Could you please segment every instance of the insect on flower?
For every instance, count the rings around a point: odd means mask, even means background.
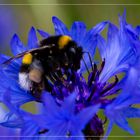
[[[52,36],[42,30],[37,30],[38,32],[44,39],[37,44],[38,41],[35,28],[32,27],[29,33],[27,48],[24,46],[17,35],[14,35],[11,41],[11,48],[12,52],[15,56],[11,58],[4,55],[0,55],[0,64],[7,64],[7,68],[0,67],[1,72],[0,73],[0,101],[9,108],[10,112],[8,112],[7,117],[0,125],[13,128],[20,128],[20,136],[27,136],[40,139],[43,137],[48,140],[66,139],[73,140],[71,139],[81,140],[94,139],[98,140],[102,138],[106,129],[104,129],[106,122],[109,122],[107,130],[104,138],[107,138],[111,131],[114,124],[118,126],[129,133],[134,134],[134,132],[128,124],[127,118],[140,118],[140,109],[132,105],[140,104],[140,90],[139,81],[140,75],[139,71],[140,65],[140,55],[139,51],[140,45],[139,34],[126,21],[126,17],[125,13],[119,17],[119,27],[108,21],[102,22],[98,24],[90,30],[86,30],[85,24],[81,22],[74,22],[70,30],[66,27],[64,23],[54,16],[53,21],[56,35]],[[38,110],[36,115],[21,108],[21,105],[31,101],[39,101],[42,108]],[[106,26],[108,24],[107,33],[107,38],[104,38],[100,33]],[[98,52],[101,59],[96,63],[95,53]],[[97,110],[101,110],[104,115],[101,118]],[[20,60],[22,57],[22,63]],[[115,80],[113,81],[114,76]]]
[[[82,52],[82,47],[79,47],[76,43],[76,42],[72,40],[70,36],[64,35],[60,35],[58,36],[51,36],[42,40],[38,43],[39,47],[26,51],[15,56],[4,62],[3,64],[7,64],[11,62],[13,60],[22,57],[22,63],[18,77],[19,77],[19,83],[22,88],[29,91],[34,94],[37,93],[42,93],[40,92],[44,89],[51,91],[51,83],[53,83],[56,81],[63,81],[64,79],[63,75],[69,75],[67,74],[73,71],[77,71],[80,67],[80,61],[82,58],[83,50]]]

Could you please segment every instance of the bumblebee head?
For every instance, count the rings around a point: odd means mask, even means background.
[[[61,35],[58,41],[59,50],[60,49],[66,48],[64,47],[67,46],[72,39],[70,39],[72,38],[66,35],[63,35],[62,37]]]

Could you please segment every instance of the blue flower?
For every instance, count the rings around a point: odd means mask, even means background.
[[[15,138],[18,134],[18,131],[16,130],[11,129],[13,128],[6,127],[8,128],[1,126],[0,127],[0,132],[1,140],[3,138],[4,139],[8,138],[9,134],[10,135],[12,140],[14,140],[14,136]],[[0,123],[4,121],[5,116],[7,113],[2,104],[0,104]]]
[[[108,31],[107,42],[105,40],[101,35],[97,35],[98,40],[98,44],[97,44],[102,60],[101,64],[102,65],[98,66],[94,63],[92,70],[88,76],[88,80],[84,79],[80,74],[75,74],[75,80],[77,85],[79,89],[79,100],[85,104],[90,103],[100,102],[102,104],[102,108],[104,108],[109,104],[115,99],[115,95],[112,99],[107,98],[107,96],[119,94],[122,88],[131,66],[135,65],[135,64],[138,60],[138,54],[136,50],[136,44],[133,42],[137,41],[137,38],[133,38],[133,34],[131,33],[127,27],[127,26],[124,15],[120,17],[120,28],[118,28],[114,25],[111,23],[109,23]],[[118,78],[118,74],[122,73],[120,74],[124,73],[126,74],[122,78]],[[113,77],[115,78],[114,82],[112,81],[108,81]],[[132,32],[132,27],[131,30]]]
[[[10,89],[11,92],[9,93],[11,94],[13,103],[20,105],[27,102],[35,100],[35,98],[27,91],[23,90],[20,86],[18,82],[18,74],[20,69],[21,63],[21,59],[16,59],[16,60],[7,65],[1,65],[0,70],[0,83],[1,81],[0,90],[0,101],[2,101],[3,95],[7,90],[8,89]],[[24,46],[17,35],[15,34],[11,40],[11,50],[14,55],[16,55],[20,53],[24,52],[33,48],[37,47],[37,39],[36,32],[34,27],[32,27],[29,32],[28,39],[28,43],[27,47]],[[0,57],[0,65],[11,57],[1,54]]]
[[[76,101],[77,95],[76,93],[72,93],[71,95],[64,99],[64,101],[60,104],[56,103],[56,102],[52,96],[48,93],[44,92],[42,95],[43,102],[44,106],[44,111],[40,114],[33,114],[20,110],[12,105],[10,101],[10,97],[5,98],[4,101],[5,105],[10,108],[10,109],[12,113],[17,115],[17,119],[16,117],[14,122],[13,120],[15,119],[9,119],[5,122],[4,122],[0,124],[4,126],[15,127],[20,127],[21,129],[21,136],[32,136],[45,137],[49,140],[50,139],[54,139],[54,140],[59,138],[64,139],[84,139],[84,134],[83,136],[82,130],[84,130],[86,125],[93,117],[98,110],[100,106],[99,104],[97,105],[87,107],[83,109],[79,112],[76,112]],[[6,96],[10,94],[5,93],[5,97]]]
[[[93,54],[94,56],[97,41],[96,40],[96,35],[102,31],[105,27],[107,23],[108,22],[102,22],[98,24],[87,32],[86,27],[84,23],[80,22],[74,22],[70,30],[70,32],[66,27],[58,18],[54,17],[53,16],[54,29],[55,27],[56,35],[62,34],[60,35],[67,35],[71,36],[73,40],[75,40],[78,45],[82,46],[85,51],[88,52],[90,51],[93,58]],[[4,91],[6,91],[7,87],[10,88],[12,96],[13,103],[20,105],[27,102],[31,101],[36,100],[30,93],[31,92],[26,91],[20,87],[18,80],[18,76],[21,64],[21,59],[16,59],[6,66],[4,66],[0,67],[1,75],[0,73],[1,78],[0,80],[2,84],[0,86],[0,100],[2,101],[1,99],[3,95]],[[29,32],[28,37],[28,43],[25,47],[17,35],[15,34],[11,40],[11,50],[14,55],[14,56],[31,49],[38,47],[37,44],[38,41],[35,28],[33,27],[32,27]],[[0,56],[0,62],[1,64],[10,58],[11,57],[9,57],[2,54]],[[40,30],[38,30],[41,36],[46,38],[50,35],[44,31]],[[84,64],[82,60],[81,62],[81,71],[85,71],[86,69]],[[85,62],[86,61],[87,61],[87,65],[90,65],[90,62],[86,60],[89,58],[88,57],[84,55]],[[11,86],[12,83],[12,88]]]
[[[10,45],[11,45],[11,52],[14,54],[12,55],[16,55],[20,53],[24,52],[33,48],[39,47],[37,45],[38,38],[37,40],[36,32],[34,27],[32,27],[29,32],[28,37],[28,42],[27,46],[24,46],[20,39],[16,34],[12,37]],[[6,68],[6,66],[1,67],[1,70],[3,70],[6,76],[7,75],[9,77],[13,78],[13,76],[16,81],[18,78],[18,74],[21,63],[21,59],[17,59],[11,63],[9,65],[8,64]],[[0,57],[0,62],[1,64],[10,58],[11,57],[1,54]]]
[[[121,93],[112,103],[107,106],[106,106],[105,110],[105,114],[109,120],[110,121],[108,127],[106,134],[107,137],[110,133],[114,124],[118,125],[118,126],[126,131],[127,131],[132,134],[134,134],[134,132],[129,125],[127,121],[128,118],[140,118],[140,109],[132,106],[132,105],[140,103],[140,96],[139,89],[140,91],[139,82],[139,72],[133,66],[129,71],[127,79]]]
[[[136,49],[133,44],[132,39],[129,38],[135,35],[131,34],[130,33],[126,27],[125,15],[122,16],[120,16],[120,29],[119,29],[114,25],[111,23],[110,22],[107,36],[107,41],[105,41],[105,39],[99,35],[98,38],[98,46],[99,50],[102,60],[105,60],[105,64],[103,69],[99,78],[99,81],[103,83],[107,81],[108,79],[117,74],[122,72],[126,72],[129,68],[130,65],[135,63],[136,61]],[[137,39],[133,39],[133,41],[135,40]],[[131,30],[132,32],[132,27]]]
[[[56,80],[52,85],[52,91],[49,93],[45,91],[41,94],[42,98],[41,102],[44,106],[43,112],[35,115],[20,109],[19,106],[29,101],[36,100],[36,97],[32,96],[28,91],[21,89],[18,83],[18,74],[21,63],[21,59],[17,59],[5,68],[1,67],[0,70],[1,71],[0,75],[4,80],[0,87],[0,91],[1,95],[0,100],[7,105],[10,110],[8,115],[8,120],[1,123],[2,126],[16,127],[21,128],[21,136],[44,136],[53,139],[49,136],[66,136],[70,139],[73,139],[73,136],[81,136],[80,139],[84,139],[83,135],[90,136],[99,136],[103,135],[104,131],[103,127],[105,122],[98,116],[97,111],[99,109],[103,109],[105,116],[110,122],[106,135],[108,135],[112,128],[113,124],[117,125],[121,128],[133,134],[133,130],[129,126],[127,120],[129,118],[140,117],[139,109],[131,106],[134,104],[140,103],[139,95],[139,74],[138,70],[140,65],[139,56],[140,55],[139,51],[140,43],[137,30],[129,24],[127,24],[124,12],[123,16],[120,16],[119,28],[110,22],[101,22],[91,29],[88,32],[84,23],[80,22],[74,22],[70,30],[68,30],[64,23],[54,16],[53,21],[56,35],[69,35],[78,45],[82,47],[84,53],[83,57],[86,63],[87,67],[85,67],[84,61],[81,60],[81,65],[80,70],[68,73],[72,77],[66,76],[62,81]],[[11,48],[14,55],[16,55],[22,52],[27,51],[18,38],[14,36],[11,42]],[[28,45],[29,49],[37,47],[37,39],[35,29],[31,28],[29,35]],[[95,49],[99,49],[99,52],[102,59],[102,62],[98,64],[94,62]],[[100,34],[107,24],[109,25],[107,35],[107,42]],[[51,35],[42,30],[38,30],[39,33],[44,39]],[[3,62],[9,58],[1,54],[0,62]],[[84,77],[85,72],[87,72],[87,78]],[[119,74],[123,74],[124,72],[124,76],[120,77]],[[115,80],[110,80],[113,76]],[[109,95],[113,95],[109,99]]]

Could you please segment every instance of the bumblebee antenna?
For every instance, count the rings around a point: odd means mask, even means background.
[[[7,60],[2,63],[3,65],[8,64],[13,60],[14,60],[21,57],[25,55],[26,52],[22,53],[21,53],[15,56],[10,58],[10,59]]]

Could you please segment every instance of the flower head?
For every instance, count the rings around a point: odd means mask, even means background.
[[[100,23],[88,31],[87,32],[86,27],[84,23],[80,22],[74,22],[70,30],[70,32],[63,23],[57,17],[53,17],[53,21],[55,30],[56,31],[56,35],[67,35],[71,36],[72,39],[75,40],[78,45],[79,45],[86,51],[92,50],[91,55],[92,56],[94,55],[95,51],[95,47],[97,42],[96,39],[96,35],[102,31],[107,23],[108,22],[104,22]],[[19,83],[23,82],[21,81],[19,81],[19,74],[21,66],[21,62],[22,63],[20,58],[19,58],[10,62],[10,63],[3,67],[1,67],[1,74],[3,81],[5,78],[5,82],[2,84],[1,85],[1,91],[0,95],[1,97],[3,96],[3,92],[6,91],[6,87],[10,87],[11,83],[14,83],[11,89],[11,94],[13,94],[13,98],[14,98],[16,103],[21,105],[22,104],[28,101],[37,100],[36,97],[34,98],[30,92],[23,89],[21,85]],[[33,27],[32,27],[29,32],[28,37],[28,43],[26,48],[15,33],[11,41],[11,49],[12,53],[16,56],[21,53],[26,52],[30,50],[38,47],[37,43],[38,41],[35,28]],[[1,64],[6,61],[9,60],[9,57],[2,54],[1,53],[0,60]],[[45,37],[45,38],[50,36],[49,34],[41,30],[38,30],[38,31],[43,38]],[[84,64],[82,60],[81,63],[80,71],[84,71],[87,69],[86,68]],[[86,60],[88,62],[87,65],[91,64],[87,60],[87,57],[84,56],[85,62]],[[80,36],[82,33],[82,37]],[[25,100],[24,98],[25,96]]]
[[[53,97],[49,94],[51,93],[45,93],[45,91],[42,95],[44,107],[44,112],[43,110],[42,114],[38,114],[34,115],[28,112],[23,111],[18,109],[11,104],[9,95],[5,92],[5,96],[8,96],[4,100],[5,105],[11,109],[11,113],[15,114],[18,117],[14,118],[14,117],[9,119],[5,122],[0,124],[4,126],[14,127],[16,126],[21,127],[21,135],[24,136],[36,136],[40,137],[43,133],[43,136],[49,138],[47,139],[52,139],[52,138],[56,139],[59,137],[63,137],[60,139],[66,139],[67,136],[70,140],[72,136],[76,138],[74,139],[84,139],[83,136],[82,130],[85,128],[86,124],[90,121],[97,111],[99,109],[100,105],[91,106],[83,109],[79,112],[76,112],[76,98],[77,94],[76,93],[72,93],[71,95],[64,99],[65,100],[61,104],[57,104]],[[30,131],[33,127],[35,131],[30,132]],[[13,122],[14,119],[18,121]],[[79,136],[80,138],[76,137]]]
[[[110,121],[106,135],[109,135],[113,126],[113,124],[119,125],[118,126],[126,131],[127,131],[132,134],[134,134],[134,132],[130,126],[129,127],[127,119],[132,118],[139,118],[140,116],[140,109],[132,106],[132,105],[140,103],[140,100],[139,95],[140,97],[139,90],[139,81],[138,83],[139,77],[139,73],[135,68],[131,68],[128,75],[125,85],[123,88],[122,92],[112,103],[107,106],[106,105],[105,113],[109,120]]]
[[[80,22],[74,22],[70,30],[68,30],[64,23],[56,17],[53,17],[53,21],[56,35],[53,39],[59,39],[59,37],[63,37],[67,40],[75,40],[71,42],[74,47],[71,50],[71,57],[75,50],[73,50],[76,43],[78,49],[80,48],[81,55],[78,53],[76,54],[81,56],[80,61],[80,66],[79,70],[71,68],[77,60],[70,65],[67,63],[61,66],[62,61],[58,55],[53,55],[54,51],[50,50],[45,60],[46,67],[42,67],[46,70],[48,65],[54,69],[41,77],[43,82],[36,82],[33,88],[38,89],[32,91],[38,91],[40,90],[44,92],[33,92],[21,88],[18,79],[19,68],[21,67],[21,59],[16,59],[5,68],[1,67],[1,74],[0,75],[5,81],[1,84],[0,89],[1,101],[5,103],[10,110],[7,121],[0,124],[4,126],[15,127],[21,128],[21,135],[34,136],[46,136],[49,140],[49,136],[67,136],[70,140],[74,136],[81,136],[80,139],[84,139],[84,135],[89,137],[94,136],[101,136],[104,132],[103,126],[106,121],[102,120],[98,115],[97,110],[103,109],[104,111],[105,118],[110,121],[106,136],[110,133],[113,124],[117,125],[121,128],[133,134],[133,130],[129,126],[127,120],[129,118],[139,117],[139,109],[131,106],[134,104],[140,103],[139,96],[139,72],[138,73],[139,65],[139,37],[138,29],[133,28],[131,25],[127,24],[124,12],[123,16],[120,16],[119,27],[116,26],[110,22],[101,22],[91,29],[87,31],[84,23]],[[44,105],[44,108],[42,112],[36,115],[20,109],[19,106],[31,100],[38,101]],[[17,55],[27,50],[22,44],[18,37],[14,36],[11,42],[11,48],[14,55]],[[32,27],[29,33],[28,48],[30,50],[37,48],[37,39],[35,29]],[[99,63],[95,63],[94,55],[98,48],[102,61]],[[100,33],[105,27],[108,23],[107,39],[103,38]],[[67,62],[68,57],[66,52],[61,50],[65,46],[61,46],[60,49],[62,59]],[[38,63],[31,63],[31,67],[33,64],[38,69],[41,64],[41,67],[44,60],[35,58]],[[42,30],[37,30],[42,37],[48,39],[50,35],[46,32]],[[9,58],[1,54],[1,63]],[[56,45],[52,43],[53,44],[42,47],[51,48]],[[14,121],[13,115],[16,115],[17,122]],[[58,68],[56,62],[56,61],[60,60]],[[42,72],[37,71],[36,77]],[[85,72],[87,72],[87,78],[84,76]],[[63,39],[62,45],[66,43]],[[120,76],[121,73],[125,74]],[[37,56],[36,52],[34,55]]]
[[[5,93],[9,87],[12,95],[12,99],[13,103],[20,105],[26,102],[32,101],[35,100],[33,96],[27,91],[23,90],[20,86],[18,80],[18,74],[20,70],[21,60],[22,59],[16,59],[16,60],[12,62],[7,65],[3,65],[2,66],[3,62],[7,61],[10,57],[2,54],[0,56],[0,61],[1,65],[0,70],[0,74],[1,80],[0,78],[1,83],[0,90],[0,100],[2,101],[4,91]],[[35,47],[37,47],[36,45],[37,39],[36,35],[35,28],[32,27],[29,32],[28,39],[28,43],[27,47],[24,46],[17,35],[15,34],[12,39],[11,42],[11,50],[14,55],[16,55],[20,53],[22,53],[26,51]]]

